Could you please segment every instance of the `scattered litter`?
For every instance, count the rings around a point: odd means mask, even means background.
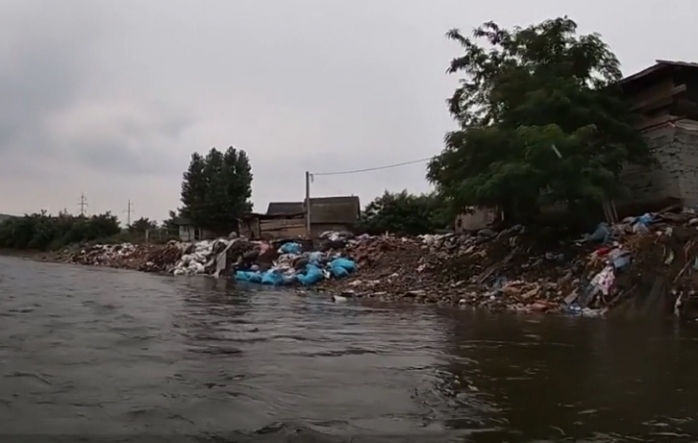
[[[601,223],[581,240],[553,238],[545,243],[531,231],[520,225],[501,230],[485,229],[475,233],[453,233],[404,237],[387,234],[376,236],[355,236],[347,232],[324,232],[313,242],[301,239],[288,239],[276,241],[250,241],[244,238],[226,238],[189,243],[174,241],[164,245],[96,245],[71,253],[65,260],[74,263],[186,275],[228,276],[238,281],[277,286],[316,287],[333,295],[352,294],[350,298],[370,298],[411,302],[482,306],[496,310],[560,312],[572,315],[598,316],[635,294],[650,281],[660,277],[683,310],[697,296],[690,288],[698,286],[698,228],[698,218],[693,211],[672,208],[667,210],[627,218],[616,224]]]

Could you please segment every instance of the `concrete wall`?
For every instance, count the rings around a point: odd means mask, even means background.
[[[473,209],[473,213],[467,213],[457,216],[455,222],[455,232],[474,231],[485,228],[496,219],[496,213],[494,210],[484,209]]]
[[[181,241],[189,242],[207,239],[210,239],[214,237],[213,233],[204,229],[199,230],[198,237],[195,226],[185,225],[179,225],[179,237]]]
[[[634,166],[628,166],[621,176],[623,181],[630,190],[630,197],[616,200],[616,205],[621,213],[655,210],[660,206],[680,201],[686,206],[693,207],[698,206],[698,123],[690,120],[682,120],[672,124],[667,124],[644,132],[651,151],[662,167],[650,170]]]
[[[678,182],[680,193],[684,206],[694,208],[698,207],[698,122],[688,121],[680,121],[675,124],[676,133],[674,143],[677,146],[679,153]]]

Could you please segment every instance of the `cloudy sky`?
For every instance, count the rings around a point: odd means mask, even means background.
[[[641,69],[658,58],[698,61],[697,37],[698,2],[691,0],[629,2],[592,0],[584,2],[491,0],[484,2],[460,0],[42,0],[2,0],[0,8],[0,213],[20,214],[44,209],[77,211],[81,191],[86,195],[91,213],[109,210],[124,218],[128,199],[133,200],[135,215],[162,219],[179,204],[180,179],[192,152],[233,145],[248,152],[254,169],[253,197],[256,211],[264,211],[270,200],[301,200],[304,195],[304,171],[327,172],[367,168],[429,157],[441,149],[443,133],[453,127],[444,103],[457,81],[444,73],[448,62],[460,49],[443,36],[453,26],[466,30],[490,19],[507,26],[523,25],[566,14],[578,22],[582,32],[599,31],[621,59],[626,75]],[[313,196],[355,194],[365,203],[386,189],[420,192],[430,189],[424,178],[424,163],[355,175],[317,177],[312,186]]]

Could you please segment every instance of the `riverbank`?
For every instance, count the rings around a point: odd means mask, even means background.
[[[210,275],[277,284],[302,286],[334,297],[448,305],[469,305],[498,310],[549,312],[596,316],[616,307],[631,305],[639,300],[660,300],[666,308],[679,310],[692,303],[698,278],[698,259],[694,250],[698,240],[698,217],[691,211],[674,209],[627,219],[613,226],[599,225],[597,231],[580,239],[566,239],[556,232],[536,232],[517,226],[496,232],[486,229],[474,234],[457,234],[399,237],[390,235],[354,237],[348,234],[328,233],[314,242],[289,240],[276,242],[249,241],[241,238],[185,243],[173,241],[163,245],[136,244],[98,245],[82,248],[70,248],[55,254],[31,253],[30,257],[76,264],[186,275]]]

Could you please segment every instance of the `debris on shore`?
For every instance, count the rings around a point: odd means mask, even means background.
[[[697,296],[693,288],[698,281],[698,217],[692,210],[674,209],[628,218],[612,226],[601,223],[594,232],[576,240],[566,240],[531,232],[521,225],[496,232],[486,228],[474,234],[451,234],[404,237],[389,235],[356,237],[348,233],[328,232],[315,242],[293,239],[274,242],[250,241],[244,238],[230,238],[191,243],[171,242],[165,245],[97,245],[72,254],[68,261],[74,263],[186,275],[205,275],[226,276],[241,281],[272,285],[291,285],[314,286],[321,291],[343,297],[425,303],[481,306],[497,310],[533,311],[540,312],[554,311],[578,315],[597,316],[620,304],[637,302],[637,294],[648,294],[655,299],[658,292],[668,290],[678,310]]]

